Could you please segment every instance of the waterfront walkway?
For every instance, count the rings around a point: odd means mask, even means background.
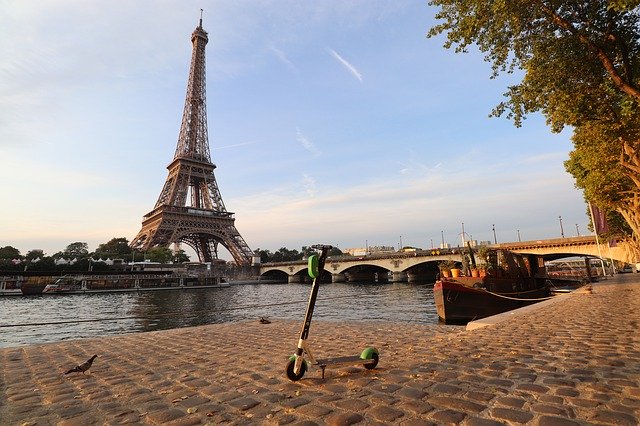
[[[0,350],[0,425],[178,424],[297,424],[301,425],[398,424],[404,425],[445,424],[483,425],[506,424],[560,425],[593,424],[638,425],[640,417],[640,274],[627,274],[593,285],[593,290],[565,296],[563,300],[514,316],[507,321],[472,331],[459,327],[380,323],[312,323],[310,335],[311,347],[317,356],[352,355],[372,344],[380,349],[380,364],[373,371],[354,366],[327,370],[324,381],[318,369],[312,369],[298,382],[290,382],[284,375],[284,365],[297,344],[300,322],[285,321],[232,323],[5,349]],[[62,373],[95,354],[99,355],[88,375]]]

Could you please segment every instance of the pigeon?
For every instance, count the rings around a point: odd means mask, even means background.
[[[270,324],[271,322],[267,319],[266,319],[263,317],[261,317],[259,321],[262,324]]]
[[[64,373],[65,375],[74,372],[82,372],[83,374],[90,369],[94,360],[97,356],[98,355],[93,355],[92,357],[85,362],[69,370]]]

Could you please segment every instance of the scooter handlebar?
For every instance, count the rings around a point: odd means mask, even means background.
[[[329,250],[334,247],[332,245],[328,245],[316,244],[317,245],[312,245],[312,248],[320,250]]]

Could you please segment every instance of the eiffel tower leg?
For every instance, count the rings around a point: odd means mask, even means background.
[[[210,245],[208,239],[205,237],[200,237],[198,244],[199,249],[197,254],[201,262],[212,262],[213,258]]]
[[[218,254],[218,242],[216,241],[214,241],[212,245],[213,247],[213,251],[214,259],[219,259]]]

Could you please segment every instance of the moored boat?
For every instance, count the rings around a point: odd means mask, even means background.
[[[504,250],[490,250],[485,261],[486,275],[476,277],[468,276],[462,276],[451,278],[443,277],[434,284],[434,296],[437,312],[440,320],[448,324],[463,324],[473,320],[487,317],[529,305],[548,298],[550,294],[549,287],[545,272],[543,259],[534,255],[523,255]],[[472,254],[472,262],[475,266],[475,261]]]
[[[221,277],[189,274],[162,274],[150,273],[145,274],[91,275],[66,275],[45,286],[42,291],[42,295],[53,294],[74,294],[141,291],[187,289],[202,289],[228,287],[230,283],[222,282]]]

